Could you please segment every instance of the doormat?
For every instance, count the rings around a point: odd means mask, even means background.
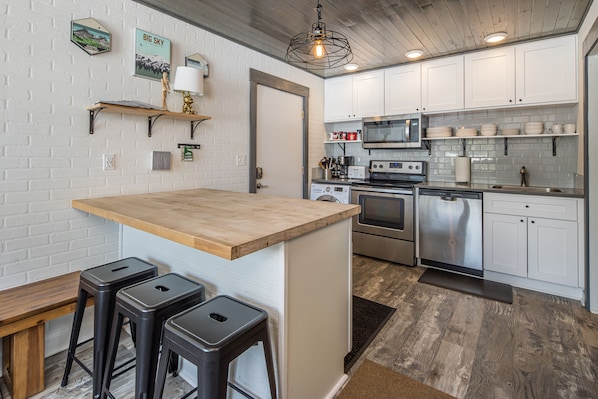
[[[472,277],[444,271],[432,268],[427,268],[418,281],[424,283],[441,287],[477,296],[510,304],[514,303],[513,302],[512,286],[506,284],[494,282]]]
[[[348,371],[373,340],[395,311],[396,309],[357,296],[353,296],[352,323],[352,350],[344,357],[344,367],[345,373]]]
[[[427,385],[366,359],[360,366],[337,397],[337,399],[390,399],[455,399],[454,397]]]

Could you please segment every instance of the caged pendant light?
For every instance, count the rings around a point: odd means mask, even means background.
[[[302,68],[315,70],[339,67],[351,62],[353,58],[352,52],[347,38],[342,34],[334,31],[326,30],[326,26],[321,20],[322,7],[318,0],[316,10],[318,17],[318,21],[312,25],[311,31],[298,34],[292,37],[286,55],[286,60],[290,63]]]

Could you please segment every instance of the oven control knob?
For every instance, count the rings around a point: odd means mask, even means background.
[[[415,168],[417,170],[420,168],[419,165],[416,165]]]
[[[413,169],[413,165],[409,165],[409,169]]]

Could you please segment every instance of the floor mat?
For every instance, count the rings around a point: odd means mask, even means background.
[[[454,397],[406,376],[366,359],[360,366],[337,397],[337,399],[407,399],[455,399]]]
[[[449,272],[439,270],[431,268],[427,268],[418,281],[424,283],[441,287],[477,296],[502,302],[512,304],[513,300],[512,287],[507,284],[499,283]]]
[[[394,312],[396,309],[357,296],[353,296],[353,313],[352,335],[353,341],[352,350],[344,357],[344,367],[346,373],[376,336]]]

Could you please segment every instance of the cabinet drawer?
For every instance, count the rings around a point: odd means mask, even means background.
[[[577,221],[577,202],[573,199],[554,197],[527,195],[507,194],[484,193],[484,212],[498,213],[502,214],[528,216],[533,217],[541,217],[553,219]]]

